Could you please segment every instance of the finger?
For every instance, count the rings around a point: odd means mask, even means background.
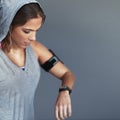
[[[72,108],[70,103],[68,106],[68,116],[71,117],[72,113]]]
[[[68,117],[67,114],[67,106],[65,105],[63,109],[63,113],[64,119]]]
[[[61,105],[59,108],[59,118],[63,120],[64,119],[63,112],[63,107]]]
[[[58,114],[59,110],[58,112],[58,107],[56,107],[55,110],[55,114],[56,120],[60,120]]]

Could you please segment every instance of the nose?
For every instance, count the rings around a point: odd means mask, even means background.
[[[36,39],[36,32],[34,32],[30,34],[29,39],[31,41],[35,41]]]

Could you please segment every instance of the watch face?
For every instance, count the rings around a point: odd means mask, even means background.
[[[70,88],[66,86],[62,86],[61,88],[66,89],[70,89]]]
[[[68,88],[66,86],[62,86],[61,88]]]

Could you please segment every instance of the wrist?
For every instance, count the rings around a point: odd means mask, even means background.
[[[63,92],[64,91],[69,93],[70,95],[72,91],[72,89],[71,89],[67,86],[62,86],[59,88],[59,92]]]

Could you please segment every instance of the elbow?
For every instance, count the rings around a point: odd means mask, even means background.
[[[62,80],[67,79],[72,80],[74,83],[75,79],[75,75],[72,71],[68,70],[68,72],[67,70],[61,78]]]

